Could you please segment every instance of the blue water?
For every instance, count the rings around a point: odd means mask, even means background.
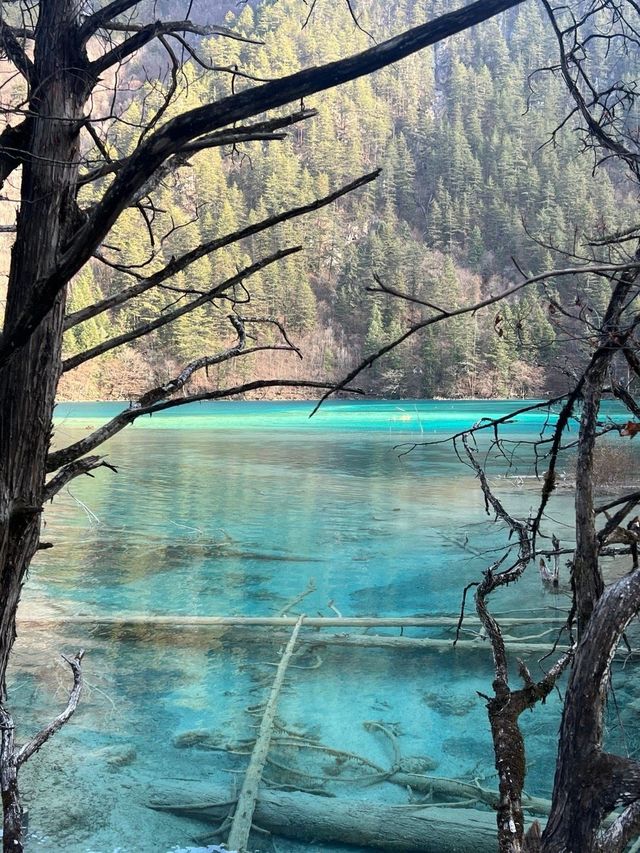
[[[488,521],[474,473],[459,462],[448,444],[424,445],[486,418],[520,408],[517,402],[330,402],[309,420],[310,403],[229,402],[194,406],[139,420],[103,448],[119,473],[103,470],[70,484],[47,512],[44,539],[55,544],[34,562],[24,596],[23,615],[55,617],[61,622],[19,633],[9,698],[24,737],[63,706],[68,675],[55,656],[85,646],[87,690],[73,722],[23,771],[23,782],[30,811],[31,851],[167,851],[200,843],[208,828],[201,822],[147,809],[149,797],[160,785],[206,781],[229,786],[246,764],[246,757],[184,745],[185,733],[205,730],[224,743],[250,738],[255,720],[245,709],[265,699],[278,650],[220,630],[100,627],[100,617],[131,614],[230,615],[276,615],[311,583],[316,588],[294,612],[372,616],[458,613],[462,589],[496,558],[506,541],[504,530]],[[289,674],[279,713],[290,728],[311,730],[327,745],[359,754],[386,767],[391,759],[389,744],[362,725],[373,719],[396,731],[403,754],[430,758],[438,774],[496,786],[486,714],[476,691],[488,690],[491,674],[489,652],[359,650],[328,647],[318,657],[304,656]],[[550,795],[558,706],[555,699],[522,720],[533,746],[528,783],[530,793]],[[489,459],[495,489],[523,517],[535,504],[537,483],[528,444],[513,444],[518,469],[508,473],[503,459]],[[74,442],[123,407],[117,404],[61,403],[56,412],[55,446]],[[552,614],[566,607],[568,598],[543,592],[533,566],[517,589],[495,598],[496,610]],[[558,488],[545,530],[571,544],[572,489]],[[340,795],[405,803],[406,792],[390,783],[366,788],[343,784],[330,790]],[[533,438],[546,426],[544,413],[520,417],[504,431],[514,443]],[[278,851],[340,850],[339,846],[298,845],[277,839]],[[68,616],[92,616],[96,624],[64,624]],[[450,637],[442,628],[404,634]],[[541,630],[531,626],[518,630],[523,637]]]

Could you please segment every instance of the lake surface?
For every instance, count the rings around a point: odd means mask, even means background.
[[[248,758],[211,747],[249,740],[259,719],[246,711],[266,699],[279,650],[255,632],[99,624],[131,614],[186,616],[277,615],[306,588],[314,588],[291,613],[356,616],[457,615],[463,588],[502,553],[506,533],[486,517],[477,481],[446,444],[422,445],[522,405],[515,402],[330,402],[309,420],[310,403],[228,402],[187,407],[139,421],[105,445],[118,474],[105,470],[69,484],[47,512],[43,539],[56,545],[35,561],[24,593],[22,618],[48,617],[46,625],[22,627],[14,658],[9,700],[24,738],[64,707],[69,674],[55,656],[85,647],[86,692],[74,720],[22,772],[30,815],[29,850],[78,852],[165,851],[207,846],[206,823],[148,809],[149,797],[166,783],[174,787],[202,781],[233,786]],[[491,656],[484,644],[477,650],[404,651],[327,646],[317,654],[304,654],[290,670],[278,713],[288,728],[309,733],[331,748],[355,753],[385,768],[394,760],[389,740],[363,724],[373,721],[394,732],[403,755],[429,758],[432,774],[496,785],[485,707],[476,692],[490,689]],[[550,795],[559,709],[555,698],[522,720],[532,748],[527,786],[529,793]],[[537,498],[529,445],[513,444],[518,469],[507,473],[504,460],[490,460],[493,484],[512,510],[525,517]],[[494,598],[494,610],[517,614],[556,615],[567,607],[567,596],[545,593],[533,565],[517,588]],[[55,446],[71,443],[120,410],[119,404],[61,404],[56,411]],[[406,802],[406,791],[393,784],[330,783],[331,769],[310,755],[303,787],[326,783],[327,792],[367,800]],[[571,545],[572,490],[559,487],[545,531]],[[504,432],[514,442],[530,441],[545,425],[544,414],[519,416]],[[355,849],[276,840],[278,851],[334,851]],[[445,629],[406,629],[405,636],[453,637]],[[525,638],[540,633],[540,625],[512,630]],[[89,617],[86,623],[65,624],[68,618]],[[267,838],[259,849],[276,849]],[[625,734],[635,744],[633,726]]]

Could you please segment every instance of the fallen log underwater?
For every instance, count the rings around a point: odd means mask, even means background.
[[[311,794],[266,790],[260,789],[253,818],[258,827],[273,834],[313,843],[335,842],[407,853],[494,853],[498,850],[495,814],[469,808],[449,808],[436,805],[386,805],[372,800],[332,798],[328,799]],[[155,794],[148,804],[150,808],[190,817],[218,825],[227,815],[234,800],[230,790],[221,786],[199,785],[192,787],[181,783],[179,787],[162,789]]]
[[[100,615],[21,616],[17,619],[21,625],[34,625],[53,626],[65,624],[72,625],[120,626],[124,627],[142,625],[165,627],[199,627],[203,628],[220,627],[295,627],[298,616],[207,616],[123,614],[118,616]],[[305,626],[313,628],[334,627],[350,627],[371,628],[376,627],[399,628],[456,627],[459,621],[459,616],[397,617],[311,617],[305,616]],[[566,621],[566,617],[524,617],[500,619],[500,624],[507,626],[536,624],[562,626]],[[465,624],[479,626],[480,622],[476,617],[464,619]]]
[[[219,628],[243,634],[243,641],[287,643],[288,635],[280,633],[255,633],[252,629],[287,627],[294,627],[298,617],[188,616],[163,616],[136,614],[127,614],[119,616],[96,616],[24,617],[19,621],[22,626],[53,628],[60,626],[91,626],[98,629],[116,627],[123,631],[144,628],[197,630],[202,631]],[[395,650],[465,651],[492,650],[486,638],[460,639],[454,644],[453,638],[432,638],[346,633],[325,633],[321,635],[317,631],[301,634],[298,641],[301,646],[340,646],[364,648],[381,648]],[[455,628],[458,624],[458,617],[437,616],[429,617],[305,617],[305,628],[319,629],[324,628]],[[556,650],[551,643],[521,641],[511,638],[506,640],[507,648],[516,654],[527,655],[533,654],[546,655]],[[560,617],[525,617],[500,620],[504,628],[528,625],[561,626],[565,620]],[[468,619],[464,624],[480,629],[478,620]],[[225,638],[232,638],[225,632]]]
[[[340,768],[345,769],[349,761],[353,761],[367,772],[358,779],[343,777],[333,772],[330,781],[334,784],[347,784],[370,787],[375,784],[385,783],[398,786],[406,791],[410,790],[415,794],[423,794],[429,797],[436,796],[443,802],[460,801],[455,807],[469,806],[473,803],[483,803],[495,811],[500,800],[500,792],[483,787],[477,782],[467,782],[442,776],[432,776],[426,772],[410,769],[395,745],[394,765],[385,768],[364,756],[338,749],[297,735],[289,738],[274,735],[273,745],[276,750],[288,747],[295,752],[323,753],[335,757]],[[280,781],[290,786],[288,790],[294,789],[323,796],[332,796],[322,785],[316,790],[305,789],[301,784],[301,780],[306,780],[311,784],[318,784],[322,779],[322,771],[302,770],[285,759],[285,764],[268,757],[267,762],[286,774]],[[534,815],[549,815],[552,801],[522,792],[522,805],[525,811]],[[217,752],[226,752],[237,755],[243,755],[250,747],[251,741],[244,744],[223,744],[209,743],[205,748]],[[396,738],[386,727],[376,722],[369,722],[364,725],[369,731],[378,730],[397,743]],[[276,724],[276,728],[283,728],[281,724]]]
[[[316,648],[330,646],[337,646],[367,649],[387,649],[403,651],[416,650],[445,652],[446,651],[485,651],[491,655],[491,644],[485,639],[459,640],[454,644],[453,639],[428,638],[419,638],[400,636],[389,636],[366,634],[323,634],[314,633],[299,636],[299,645]],[[554,652],[554,645],[547,643],[540,643],[508,641],[504,644],[508,650],[521,655],[539,654],[541,656]],[[260,635],[244,633],[245,642],[264,641],[280,644],[287,641],[287,634],[273,633]],[[558,654],[563,650],[560,646]]]

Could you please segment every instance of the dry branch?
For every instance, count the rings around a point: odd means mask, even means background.
[[[108,422],[83,439],[48,456],[46,470],[51,472],[75,460],[94,449],[138,418],[169,409],[206,401],[218,400],[240,395],[257,390],[269,388],[303,388],[321,390],[332,387],[332,383],[292,379],[279,379],[277,380],[257,380],[230,387],[213,390],[163,401],[146,406],[132,407],[124,410]],[[350,393],[363,393],[356,389],[351,389]]]
[[[65,360],[62,365],[63,373],[74,369],[85,362],[148,334],[173,322],[183,316],[212,301],[237,285],[242,284],[244,280],[259,272],[270,265],[300,251],[302,246],[295,246],[280,250],[244,268],[223,282],[215,286],[197,298],[187,304],[173,310],[165,312],[151,321],[120,335],[105,341],[85,351],[79,353]]]
[[[85,475],[92,476],[91,472],[101,467],[106,467],[117,474],[117,469],[111,464],[107,462],[101,456],[89,456],[71,463],[63,468],[53,477],[46,484],[43,496],[43,501],[46,502],[53,499],[58,492],[66,485],[74,479],[80,476]]]
[[[81,663],[84,656],[83,648],[71,659],[63,655],[63,659],[71,668],[73,675],[73,684],[65,710],[21,748],[16,755],[16,761],[18,768],[36,753],[70,718],[77,708],[83,686]]]
[[[219,238],[204,243],[189,252],[170,261],[164,268],[115,295],[108,297],[68,315],[65,319],[65,330],[126,302],[169,279],[206,255],[269,229],[281,223],[329,205],[341,197],[375,180],[381,172],[377,169],[341,187],[327,195],[308,203],[271,216]]]
[[[83,686],[81,664],[85,650],[81,650],[72,658],[62,657],[73,672],[73,684],[66,707],[59,715],[19,749],[14,748],[14,725],[12,717],[5,707],[0,704],[0,787],[4,812],[3,849],[10,850],[14,853],[23,853],[23,814],[20,802],[18,783],[18,772],[21,766],[39,750],[70,718],[76,710]]]
[[[467,6],[427,22],[356,55],[317,67],[313,67],[263,85],[253,87],[210,104],[188,111],[166,123],[145,141],[115,179],[85,224],[78,229],[54,268],[44,272],[23,306],[20,315],[0,339],[0,367],[7,363],[12,354],[23,347],[51,310],[61,292],[72,278],[92,256],[119,216],[128,206],[135,194],[164,162],[192,140],[204,135],[371,73],[520,4],[524,0],[477,0]]]

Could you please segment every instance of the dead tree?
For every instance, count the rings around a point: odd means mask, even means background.
[[[238,340],[223,353],[204,355],[146,394],[106,425],[73,446],[50,452],[53,406],[60,375],[87,360],[147,334],[210,302],[229,297],[256,272],[301,248],[292,245],[254,261],[232,277],[198,293],[182,294],[192,298],[131,330],[62,362],[62,337],[64,330],[136,298],[147,290],[165,285],[171,277],[217,249],[325,204],[376,177],[366,175],[326,197],[186,251],[149,276],[141,276],[121,292],[65,316],[66,291],[73,278],[103,247],[114,224],[125,210],[135,205],[152,233],[154,206],[148,199],[161,179],[183,167],[196,152],[220,145],[239,145],[252,140],[277,140],[288,126],[313,116],[303,105],[288,114],[272,112],[313,94],[374,71],[519,4],[522,0],[479,0],[347,58],[258,85],[248,79],[243,90],[165,120],[175,101],[177,76],[183,60],[198,62],[197,37],[239,38],[226,26],[205,26],[190,20],[142,20],[142,0],[79,3],[75,0],[16,0],[0,8],[0,53],[21,82],[3,115],[5,127],[0,134],[0,185],[11,177],[16,190],[18,208],[0,347],[0,698],[4,703],[6,670],[16,632],[16,612],[28,567],[39,546],[42,504],[73,478],[107,464],[100,456],[85,455],[137,417],[196,400],[215,399],[266,386],[299,384],[292,380],[260,381],[189,396],[184,389],[195,372],[267,346],[247,343],[247,327],[270,318],[231,317]],[[165,51],[170,69],[164,97],[142,130],[134,153],[115,156],[103,129],[110,126],[95,104],[113,104],[117,93],[105,98],[104,87],[118,78],[117,68],[150,44]],[[4,748],[0,757],[5,814],[4,850],[21,851],[23,846],[16,775],[9,772],[13,751]],[[78,191],[89,183],[96,187],[97,201],[83,205]],[[280,347],[296,352],[282,328]],[[211,68],[241,78],[242,70]],[[92,163],[85,162],[88,147],[93,147]]]
[[[566,393],[553,400],[522,407],[520,413],[542,408],[555,413],[558,422],[531,444],[541,482],[539,502],[531,518],[516,519],[494,493],[473,441],[478,433],[490,431],[494,450],[511,460],[514,449],[499,427],[514,416],[484,421],[448,439],[479,480],[488,514],[507,528],[511,540],[501,558],[488,567],[475,587],[475,608],[491,644],[494,663],[493,693],[486,697],[500,791],[497,813],[499,850],[504,853],[619,853],[640,833],[640,762],[604,751],[604,721],[614,655],[630,621],[640,613],[640,576],[637,557],[638,534],[637,509],[640,492],[632,491],[597,507],[594,480],[594,457],[599,439],[613,429],[632,439],[640,430],[640,406],[634,393],[640,379],[639,317],[635,303],[640,292],[640,222],[632,223],[613,234],[604,232],[585,237],[566,269],[525,277],[501,294],[452,311],[425,304],[386,285],[378,276],[369,290],[386,297],[401,298],[419,305],[425,315],[401,336],[367,358],[344,380],[351,383],[360,371],[422,329],[515,296],[522,288],[537,286],[553,310],[550,315],[576,339],[575,360],[567,374]],[[593,157],[594,169],[608,168],[637,187],[640,182],[640,142],[638,135],[637,49],[640,42],[640,7],[632,0],[593,0],[559,3],[542,0],[558,45],[557,63],[544,71],[562,78],[573,106],[557,130],[570,126],[581,135],[583,154]],[[517,583],[525,570],[535,571],[550,502],[555,492],[561,462],[567,451],[576,451],[575,511],[576,549],[570,549],[572,607],[557,658],[546,661],[546,675],[537,683],[523,662],[518,662],[522,687],[511,687],[508,654],[499,620],[490,612],[490,597],[497,589]],[[521,801],[526,770],[526,745],[517,720],[523,711],[544,700],[566,669],[570,669],[564,699],[551,813],[544,831],[536,822],[526,833]],[[577,307],[574,293],[564,301],[547,290],[547,282],[568,273],[579,279],[588,273],[598,277],[611,291],[602,319]],[[632,559],[627,575],[606,587],[600,562],[609,544],[623,542]],[[626,424],[603,421],[600,403],[607,398],[618,399],[628,411]],[[612,71],[596,67],[592,54],[606,55]],[[580,425],[577,440],[567,427],[577,420]],[[560,556],[556,545],[547,556]]]

